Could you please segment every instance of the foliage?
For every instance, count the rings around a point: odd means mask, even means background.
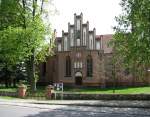
[[[19,64],[23,62],[25,63],[27,61],[31,61],[31,59],[34,56],[33,62],[30,62],[29,71],[34,71],[29,73],[34,75],[35,70],[31,70],[36,67],[30,67],[33,66],[38,63],[42,61],[45,61],[46,57],[49,56],[51,48],[45,39],[46,35],[49,39],[51,35],[50,25],[45,23],[44,22],[42,18],[42,10],[43,4],[40,6],[38,2],[40,1],[38,0],[1,0],[0,9],[0,60],[0,67],[1,65],[0,72],[3,66],[7,69]],[[28,77],[33,77],[33,75],[28,74]],[[42,0],[42,4],[43,3],[46,1]],[[41,6],[41,10],[40,12],[40,8]]]
[[[0,30],[4,30],[3,29],[8,27],[10,26],[14,27],[22,25],[22,20],[21,22],[22,18],[21,20],[22,16],[22,13],[21,13],[23,9],[22,9],[20,4],[19,1],[20,0],[1,0],[0,7]]]
[[[115,28],[114,26],[115,32],[113,43],[114,41],[116,54],[122,58],[124,63],[125,63],[125,66],[129,67],[132,69],[139,71],[144,70],[142,71],[147,71],[148,68],[150,64],[150,0],[122,0],[120,4],[122,6],[123,12],[119,17],[116,17],[116,22],[117,20],[118,24]],[[139,73],[141,72],[136,72]]]

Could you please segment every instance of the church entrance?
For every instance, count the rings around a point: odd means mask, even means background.
[[[80,72],[76,72],[75,77],[75,84],[78,85],[82,85],[82,73]]]

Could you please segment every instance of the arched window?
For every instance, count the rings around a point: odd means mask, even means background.
[[[71,61],[70,56],[67,56],[66,59],[66,76],[71,76]]]
[[[88,56],[87,59],[87,75],[88,77],[92,77],[93,73],[93,61],[91,56]]]

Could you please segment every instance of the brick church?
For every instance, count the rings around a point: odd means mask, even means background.
[[[74,24],[72,24],[68,23],[68,32],[66,32],[62,31],[62,36],[60,37],[54,36],[55,40],[55,50],[54,48],[55,55],[48,58],[47,57],[47,62],[43,63],[40,67],[41,67],[40,79],[39,82],[42,83],[46,83],[48,84],[58,82],[62,82],[66,85],[70,85],[75,86],[79,85],[82,86],[101,86],[99,87],[112,86],[114,81],[112,77],[112,58],[113,48],[108,45],[110,44],[108,44],[112,38],[112,34],[102,35],[96,35],[96,29],[90,30],[89,27],[89,22],[83,23],[83,15],[82,13],[79,15],[74,14]],[[117,84],[122,85],[132,85],[133,81],[132,75],[122,69],[119,69],[117,80]]]

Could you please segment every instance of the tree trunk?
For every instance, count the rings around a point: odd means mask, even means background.
[[[33,55],[31,57],[31,62],[30,60],[31,68],[31,78],[30,79],[31,89],[34,93],[36,91],[36,87],[35,74],[35,66],[34,62],[35,60],[35,56],[34,52],[35,50],[33,48]]]
[[[35,76],[35,69],[34,60],[34,56],[33,54],[28,62],[27,60],[27,71],[28,77],[28,81],[30,85],[30,89],[33,93],[34,92],[36,91],[36,87]]]
[[[5,87],[8,88],[8,80],[9,79],[5,78]]]
[[[15,89],[16,85],[16,78],[14,78],[13,81],[13,86]]]
[[[27,62],[27,68],[28,80],[30,85],[30,89],[33,93],[34,92],[36,91],[36,87],[35,74],[35,63],[34,65],[35,57],[35,49],[32,50],[32,55],[31,56]],[[32,4],[33,8],[32,14],[33,16],[33,22],[34,20],[36,9],[37,0],[33,0],[33,6]],[[24,0],[22,0],[22,3],[24,8],[24,12],[27,12],[25,11],[26,7],[25,9],[26,3],[26,1]],[[23,26],[26,30],[26,21],[24,16],[24,20],[23,22],[24,24]]]

